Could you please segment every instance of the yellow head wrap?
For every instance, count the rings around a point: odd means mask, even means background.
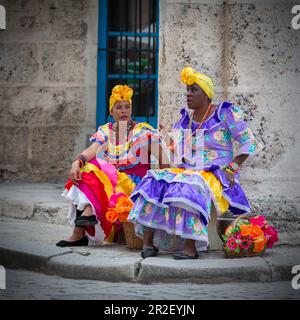
[[[131,104],[132,102],[132,100],[131,100],[133,93],[133,89],[129,87],[126,85],[116,85],[112,90],[111,97],[110,95],[109,102],[109,108],[110,114],[112,110],[116,101],[128,100]]]
[[[214,95],[214,86],[212,80],[207,76],[194,70],[193,68],[189,67],[185,67],[181,72],[181,80],[184,84],[189,85],[191,85],[196,82],[211,100]]]

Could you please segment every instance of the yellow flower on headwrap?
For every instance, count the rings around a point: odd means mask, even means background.
[[[132,102],[132,100],[131,100],[133,93],[133,89],[129,87],[126,85],[116,85],[112,90],[112,92],[109,101],[109,110],[111,114],[111,112],[116,101],[128,100],[131,104]]]
[[[181,72],[181,80],[184,84],[189,85],[191,85],[196,82],[211,100],[214,95],[214,86],[212,80],[207,76],[194,70],[193,68],[189,67],[185,67]]]

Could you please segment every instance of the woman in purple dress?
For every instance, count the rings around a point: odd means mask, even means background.
[[[135,204],[130,213],[129,220],[134,223],[137,236],[142,237],[144,241],[142,257],[157,256],[159,249],[170,250],[181,250],[172,256],[176,259],[198,259],[198,251],[207,250],[208,244],[207,226],[210,220],[212,210],[216,210],[217,214],[221,215],[229,210],[236,216],[250,211],[250,206],[238,179],[240,167],[249,156],[257,152],[261,147],[242,117],[242,110],[237,106],[229,102],[223,102],[217,105],[211,103],[214,92],[214,87],[211,79],[187,66],[181,73],[181,80],[187,87],[187,105],[189,109],[182,109],[179,121],[173,126],[172,139],[173,164],[171,168],[160,170],[149,170],[131,196]],[[237,153],[233,151],[234,141],[238,144]]]

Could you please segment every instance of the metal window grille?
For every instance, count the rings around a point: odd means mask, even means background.
[[[156,127],[157,125],[157,109],[158,95],[157,91],[158,69],[158,12],[159,0],[99,0],[99,39],[98,62],[98,102],[97,123],[98,125],[109,121],[108,100],[113,86],[117,84],[126,84],[133,88],[134,92],[133,101],[133,117],[138,121],[146,121]]]

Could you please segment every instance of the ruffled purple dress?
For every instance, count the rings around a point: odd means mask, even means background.
[[[207,225],[210,219],[211,208],[213,203],[219,215],[229,210],[235,215],[245,214],[251,210],[245,194],[238,180],[240,174],[235,174],[235,184],[231,187],[221,167],[231,162],[236,155],[243,154],[251,155],[261,149],[261,145],[247,126],[247,122],[243,120],[242,111],[239,107],[227,102],[219,103],[217,108],[203,124],[199,131],[197,123],[191,120],[190,112],[186,109],[181,109],[181,118],[174,126],[177,145],[176,159],[178,163],[175,168],[159,170],[149,170],[130,197],[135,202],[128,219],[135,224],[135,233],[141,238],[146,227],[154,229],[154,245],[164,250],[183,249],[184,239],[191,239],[196,240],[196,250],[206,250],[208,245]],[[238,145],[238,151],[234,155],[234,140]],[[190,132],[186,132],[190,126]],[[186,147],[190,144],[190,148]]]

